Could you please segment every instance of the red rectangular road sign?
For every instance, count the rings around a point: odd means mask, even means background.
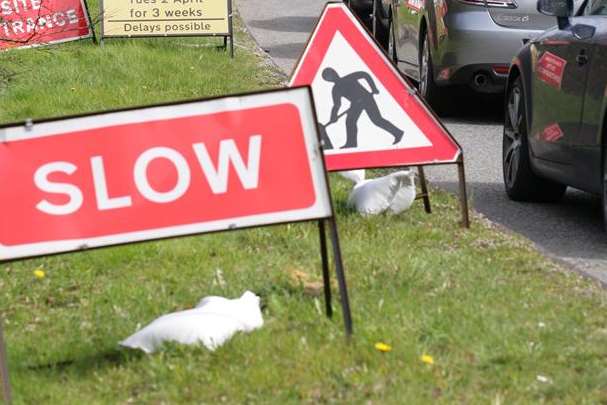
[[[0,200],[2,204],[0,227],[0,260],[54,253],[121,243],[268,224],[330,217],[332,213],[310,91],[308,87],[217,99],[113,112],[0,128]]]
[[[0,50],[17,47],[25,47],[69,41],[92,36],[92,31],[85,4],[83,0],[5,0],[0,2]]]

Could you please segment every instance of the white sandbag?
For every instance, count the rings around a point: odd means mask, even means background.
[[[121,346],[142,350],[147,353],[153,353],[165,342],[175,342],[183,344],[202,344],[207,348],[212,351],[223,344],[239,331],[248,332],[260,328],[263,324],[259,297],[247,290],[240,298],[234,299],[213,296],[202,299],[196,308],[169,314],[162,316],[120,343]]]
[[[414,177],[414,173],[409,170],[392,173],[386,176],[374,179],[364,180],[355,185],[349,197],[348,205],[354,208],[360,213],[364,215],[376,215],[388,211],[397,214],[409,209],[415,199],[416,191]]]
[[[341,176],[351,181],[355,184],[357,184],[365,180],[365,176],[366,176],[364,168],[359,170],[342,171],[338,172]]]
[[[399,214],[409,209],[412,205],[416,198],[416,194],[415,175],[413,171],[408,171],[408,174],[400,176],[400,185],[389,206],[390,213]]]

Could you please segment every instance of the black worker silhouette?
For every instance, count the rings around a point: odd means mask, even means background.
[[[357,148],[358,130],[357,123],[363,111],[365,112],[374,125],[390,133],[394,138],[393,144],[397,144],[402,139],[404,132],[389,121],[382,117],[374,97],[379,91],[376,86],[373,79],[368,73],[361,71],[351,73],[342,77],[332,68],[328,67],[322,71],[322,78],[326,81],[334,83],[332,94],[333,104],[330,121],[326,124],[321,126],[324,143],[329,139],[326,135],[326,127],[331,124],[336,122],[342,115],[346,115],[346,123],[347,139],[345,145],[340,148]],[[342,102],[342,97],[350,102],[350,108],[342,113],[338,115]],[[371,89],[370,93],[360,82],[361,79],[366,81]],[[329,145],[324,148],[329,150],[332,146],[329,140]]]

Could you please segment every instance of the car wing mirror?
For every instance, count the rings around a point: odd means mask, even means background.
[[[582,40],[587,40],[593,37],[595,33],[595,27],[583,24],[576,24],[571,29],[573,34],[577,39]]]
[[[574,8],[574,4],[573,0],[538,0],[537,5],[537,11],[545,15],[553,16],[557,17],[559,29],[563,29],[567,28],[570,24],[569,17],[573,15]]]

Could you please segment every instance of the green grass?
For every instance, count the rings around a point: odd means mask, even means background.
[[[350,185],[334,176],[332,182],[356,332],[349,346],[345,341],[339,307],[333,322],[322,316],[322,299],[305,292],[321,279],[316,224],[298,224],[124,246],[0,265],[0,310],[5,321],[11,377],[17,403],[83,404],[144,403],[388,403],[607,403],[607,296],[594,284],[547,261],[522,238],[506,234],[475,217],[471,231],[458,227],[459,213],[454,197],[440,192],[433,193],[434,215],[425,214],[419,202],[404,215],[362,218],[345,207]],[[0,95],[2,122],[220,94],[276,85],[279,78],[250,51],[238,48],[235,62],[207,45],[212,39],[109,40],[103,49],[85,41],[47,50],[27,50],[0,54],[0,65],[20,73],[4,85]],[[161,314],[190,307],[205,295],[239,296],[247,288],[263,297],[265,327],[248,335],[240,334],[212,354],[203,348],[168,345],[163,351],[151,356],[119,349],[116,343]],[[378,341],[392,345],[392,352],[381,353],[373,347]],[[434,365],[425,364],[419,359],[424,353],[434,357]],[[34,278],[33,270],[42,268],[47,275],[42,279]],[[240,34],[239,43],[250,46],[250,41]],[[307,275],[301,283],[292,274]]]
[[[230,59],[229,54],[218,47],[224,43],[220,38],[195,38],[111,39],[106,40],[103,47],[93,44],[92,40],[84,40],[53,47],[18,50],[0,53],[0,122],[4,122],[69,114],[187,99],[217,96],[231,93],[251,91],[264,87],[276,86],[279,81],[276,70],[269,68],[259,68],[260,58],[252,52],[251,39],[242,33],[241,25],[237,23],[235,28],[237,45],[234,60]],[[96,21],[97,1],[89,1],[90,9],[93,14],[92,19]]]
[[[321,280],[315,224],[299,224],[141,244],[2,265],[0,305],[5,316],[11,371],[17,398],[22,403],[123,403],[127,401],[159,403],[243,403],[350,402],[404,403],[437,401],[474,403],[558,401],[568,403],[596,403],[607,401],[607,327],[604,315],[607,305],[604,292],[575,274],[563,272],[532,249],[525,240],[500,233],[476,220],[470,232],[458,228],[458,211],[451,196],[434,193],[435,214],[425,214],[420,203],[404,215],[363,218],[343,207],[349,187],[345,181],[333,179],[356,333],[350,345],[345,344],[340,311],[332,322],[322,315],[322,299],[304,293],[305,287],[291,276],[295,271],[307,274],[310,283]],[[236,337],[214,353],[195,347],[170,346],[151,357],[119,349],[116,343],[159,315],[193,306],[204,295],[238,296],[247,288],[263,296],[265,325],[261,330]],[[373,344],[384,341],[394,347],[390,353],[377,352]],[[418,359],[423,353],[433,356],[435,365],[426,365]],[[36,280],[32,271],[42,265],[46,278]],[[545,376],[550,382],[538,382],[538,376]]]

